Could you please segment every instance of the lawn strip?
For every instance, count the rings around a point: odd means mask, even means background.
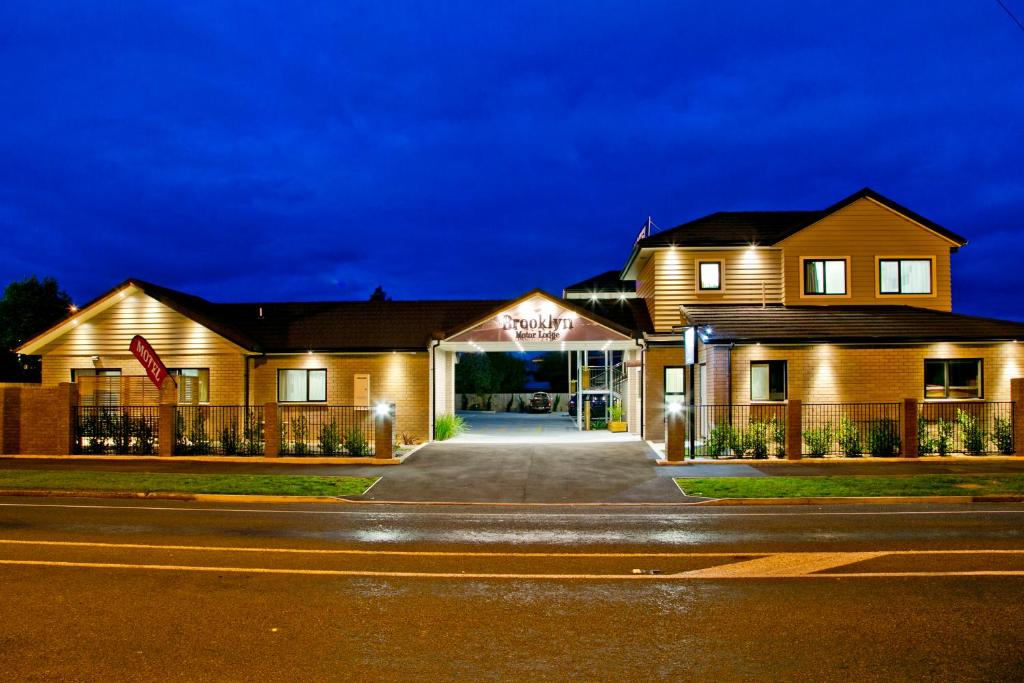
[[[677,478],[676,482],[686,496],[716,498],[880,497],[903,496],[969,496],[1024,495],[1024,474],[954,475],[929,475],[879,476],[874,475],[852,476],[800,476]]]
[[[0,489],[20,490],[84,491],[105,492],[233,494],[240,495],[322,496],[346,496],[361,495],[375,482],[376,478],[341,476],[263,475],[243,474],[185,474],[23,470],[0,471]]]

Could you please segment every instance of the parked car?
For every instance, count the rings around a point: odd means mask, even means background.
[[[550,396],[545,392],[535,392],[530,399],[529,406],[529,412],[538,413],[551,413],[552,403]]]
[[[590,403],[591,407],[591,419],[605,419],[607,403],[604,397],[596,395],[589,395],[584,397],[585,401]],[[569,404],[568,411],[570,416],[575,417],[577,413],[576,395],[571,395],[569,399]]]

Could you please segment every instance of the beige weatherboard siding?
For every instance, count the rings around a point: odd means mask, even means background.
[[[955,245],[951,240],[869,198],[862,198],[792,235],[778,244],[782,247],[786,287],[784,300],[787,305],[891,305],[896,304],[951,311],[950,251]],[[878,293],[878,258],[898,255],[903,258],[925,258],[933,260],[932,279],[932,295],[896,295],[880,297]],[[848,296],[844,298],[833,296],[804,296],[802,260],[808,258],[848,258],[847,275]]]
[[[739,247],[721,249],[659,248],[649,260],[641,274],[642,286],[641,297],[653,290],[653,297],[647,299],[656,331],[666,332],[681,324],[679,305],[701,303],[743,304],[778,303],[782,300],[783,291],[781,251],[763,247]],[[702,262],[721,262],[721,290],[700,290],[698,265]],[[648,281],[653,266],[653,289]]]

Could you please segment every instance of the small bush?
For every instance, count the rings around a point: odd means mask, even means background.
[[[928,455],[935,451],[937,446],[936,439],[932,439],[929,435],[928,424],[923,416],[919,416],[917,428],[918,448],[918,454],[923,456]]]
[[[732,440],[732,428],[727,425],[715,425],[710,431],[704,440],[703,447],[703,454],[707,456],[719,457],[728,455],[730,443]]]
[[[838,443],[843,452],[846,457],[861,457],[863,453],[860,431],[857,425],[853,420],[844,417],[840,421],[838,432]]]
[[[296,455],[306,455],[309,450],[307,442],[308,434],[308,422],[303,414],[291,420],[291,428],[293,445],[292,452]]]
[[[592,421],[591,426],[591,430],[602,430],[607,428],[607,422],[604,420],[598,419]]]
[[[994,426],[992,438],[999,452],[1004,455],[1014,455],[1015,449],[1012,420],[1005,418],[996,417],[994,421]]]
[[[225,455],[234,455],[238,453],[240,444],[238,430],[236,426],[232,425],[231,427],[224,427],[221,432],[220,439],[221,449]]]
[[[156,449],[156,441],[154,429],[144,417],[136,419],[134,428],[135,440],[132,453],[143,455],[150,455],[155,453]]]
[[[263,431],[262,424],[255,411],[248,412],[243,431],[243,436],[244,442],[241,447],[247,455],[257,455],[263,452]]]
[[[362,430],[357,427],[352,427],[344,434],[343,444],[345,452],[352,457],[362,457],[367,456],[371,453],[369,444]]]
[[[786,433],[785,422],[777,416],[773,416],[768,422],[768,429],[772,440],[775,444],[775,456],[783,459],[786,455]]]
[[[947,420],[940,418],[937,422],[937,436],[934,441],[936,450],[939,455],[944,457],[949,455],[953,440],[954,428],[954,424],[951,420]]]
[[[900,444],[900,439],[897,421],[889,419],[876,419],[871,422],[868,429],[868,449],[873,457],[892,457],[898,455]]]
[[[834,439],[834,431],[831,422],[827,422],[821,427],[804,430],[802,437],[805,444],[811,457],[822,457],[826,455],[831,451],[832,443]]]
[[[769,424],[766,422],[762,422],[758,421],[749,423],[744,439],[744,450],[749,451],[753,458],[758,459],[767,459],[769,452],[768,446]]]
[[[435,428],[434,439],[441,441],[451,439],[465,432],[467,427],[462,417],[452,414],[438,415],[435,421]]]
[[[321,454],[327,456],[332,456],[338,454],[341,449],[341,436],[339,427],[337,421],[333,419],[330,423],[321,429],[319,440]]]
[[[623,413],[623,409],[620,403],[616,403],[611,406],[609,410],[611,422],[612,421],[618,422],[622,420]]]
[[[971,455],[981,455],[985,450],[985,443],[987,439],[987,434],[980,426],[978,418],[958,408],[957,411],[957,424],[959,428],[964,452]]]

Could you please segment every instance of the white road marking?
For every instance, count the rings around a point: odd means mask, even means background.
[[[986,515],[997,514],[1024,515],[1024,507],[1016,509],[922,510],[869,511],[834,511],[812,510],[802,507],[791,512],[731,512],[709,507],[699,508],[701,512],[692,507],[683,509],[673,508],[672,503],[664,506],[671,512],[645,513],[545,513],[521,512],[517,513],[499,512],[492,513],[470,512],[433,512],[429,513],[393,510],[379,511],[362,508],[348,508],[344,510],[315,510],[152,506],[37,503],[0,503],[0,507],[23,508],[46,508],[167,511],[229,513],[252,513],[286,515],[345,515],[438,517],[473,517],[548,518],[555,519],[565,517],[608,518],[612,519],[625,517],[644,518],[671,516],[675,518],[738,517],[879,516],[952,515]]]
[[[883,550],[879,552],[801,553],[780,553],[748,560],[694,570],[685,573],[695,578],[783,577],[809,574],[887,555]]]
[[[676,574],[561,574],[415,572],[346,570],[224,567],[177,565],[170,565],[19,560],[0,560],[0,565],[66,568],[107,569],[217,573],[295,575],[373,578],[407,578],[493,580],[575,580],[598,581],[666,581],[776,579],[814,579],[967,577],[1024,577],[1024,571],[908,572],[887,573],[875,572],[840,574],[813,573],[773,574],[769,576],[742,574],[730,576],[704,576],[687,572]]]

